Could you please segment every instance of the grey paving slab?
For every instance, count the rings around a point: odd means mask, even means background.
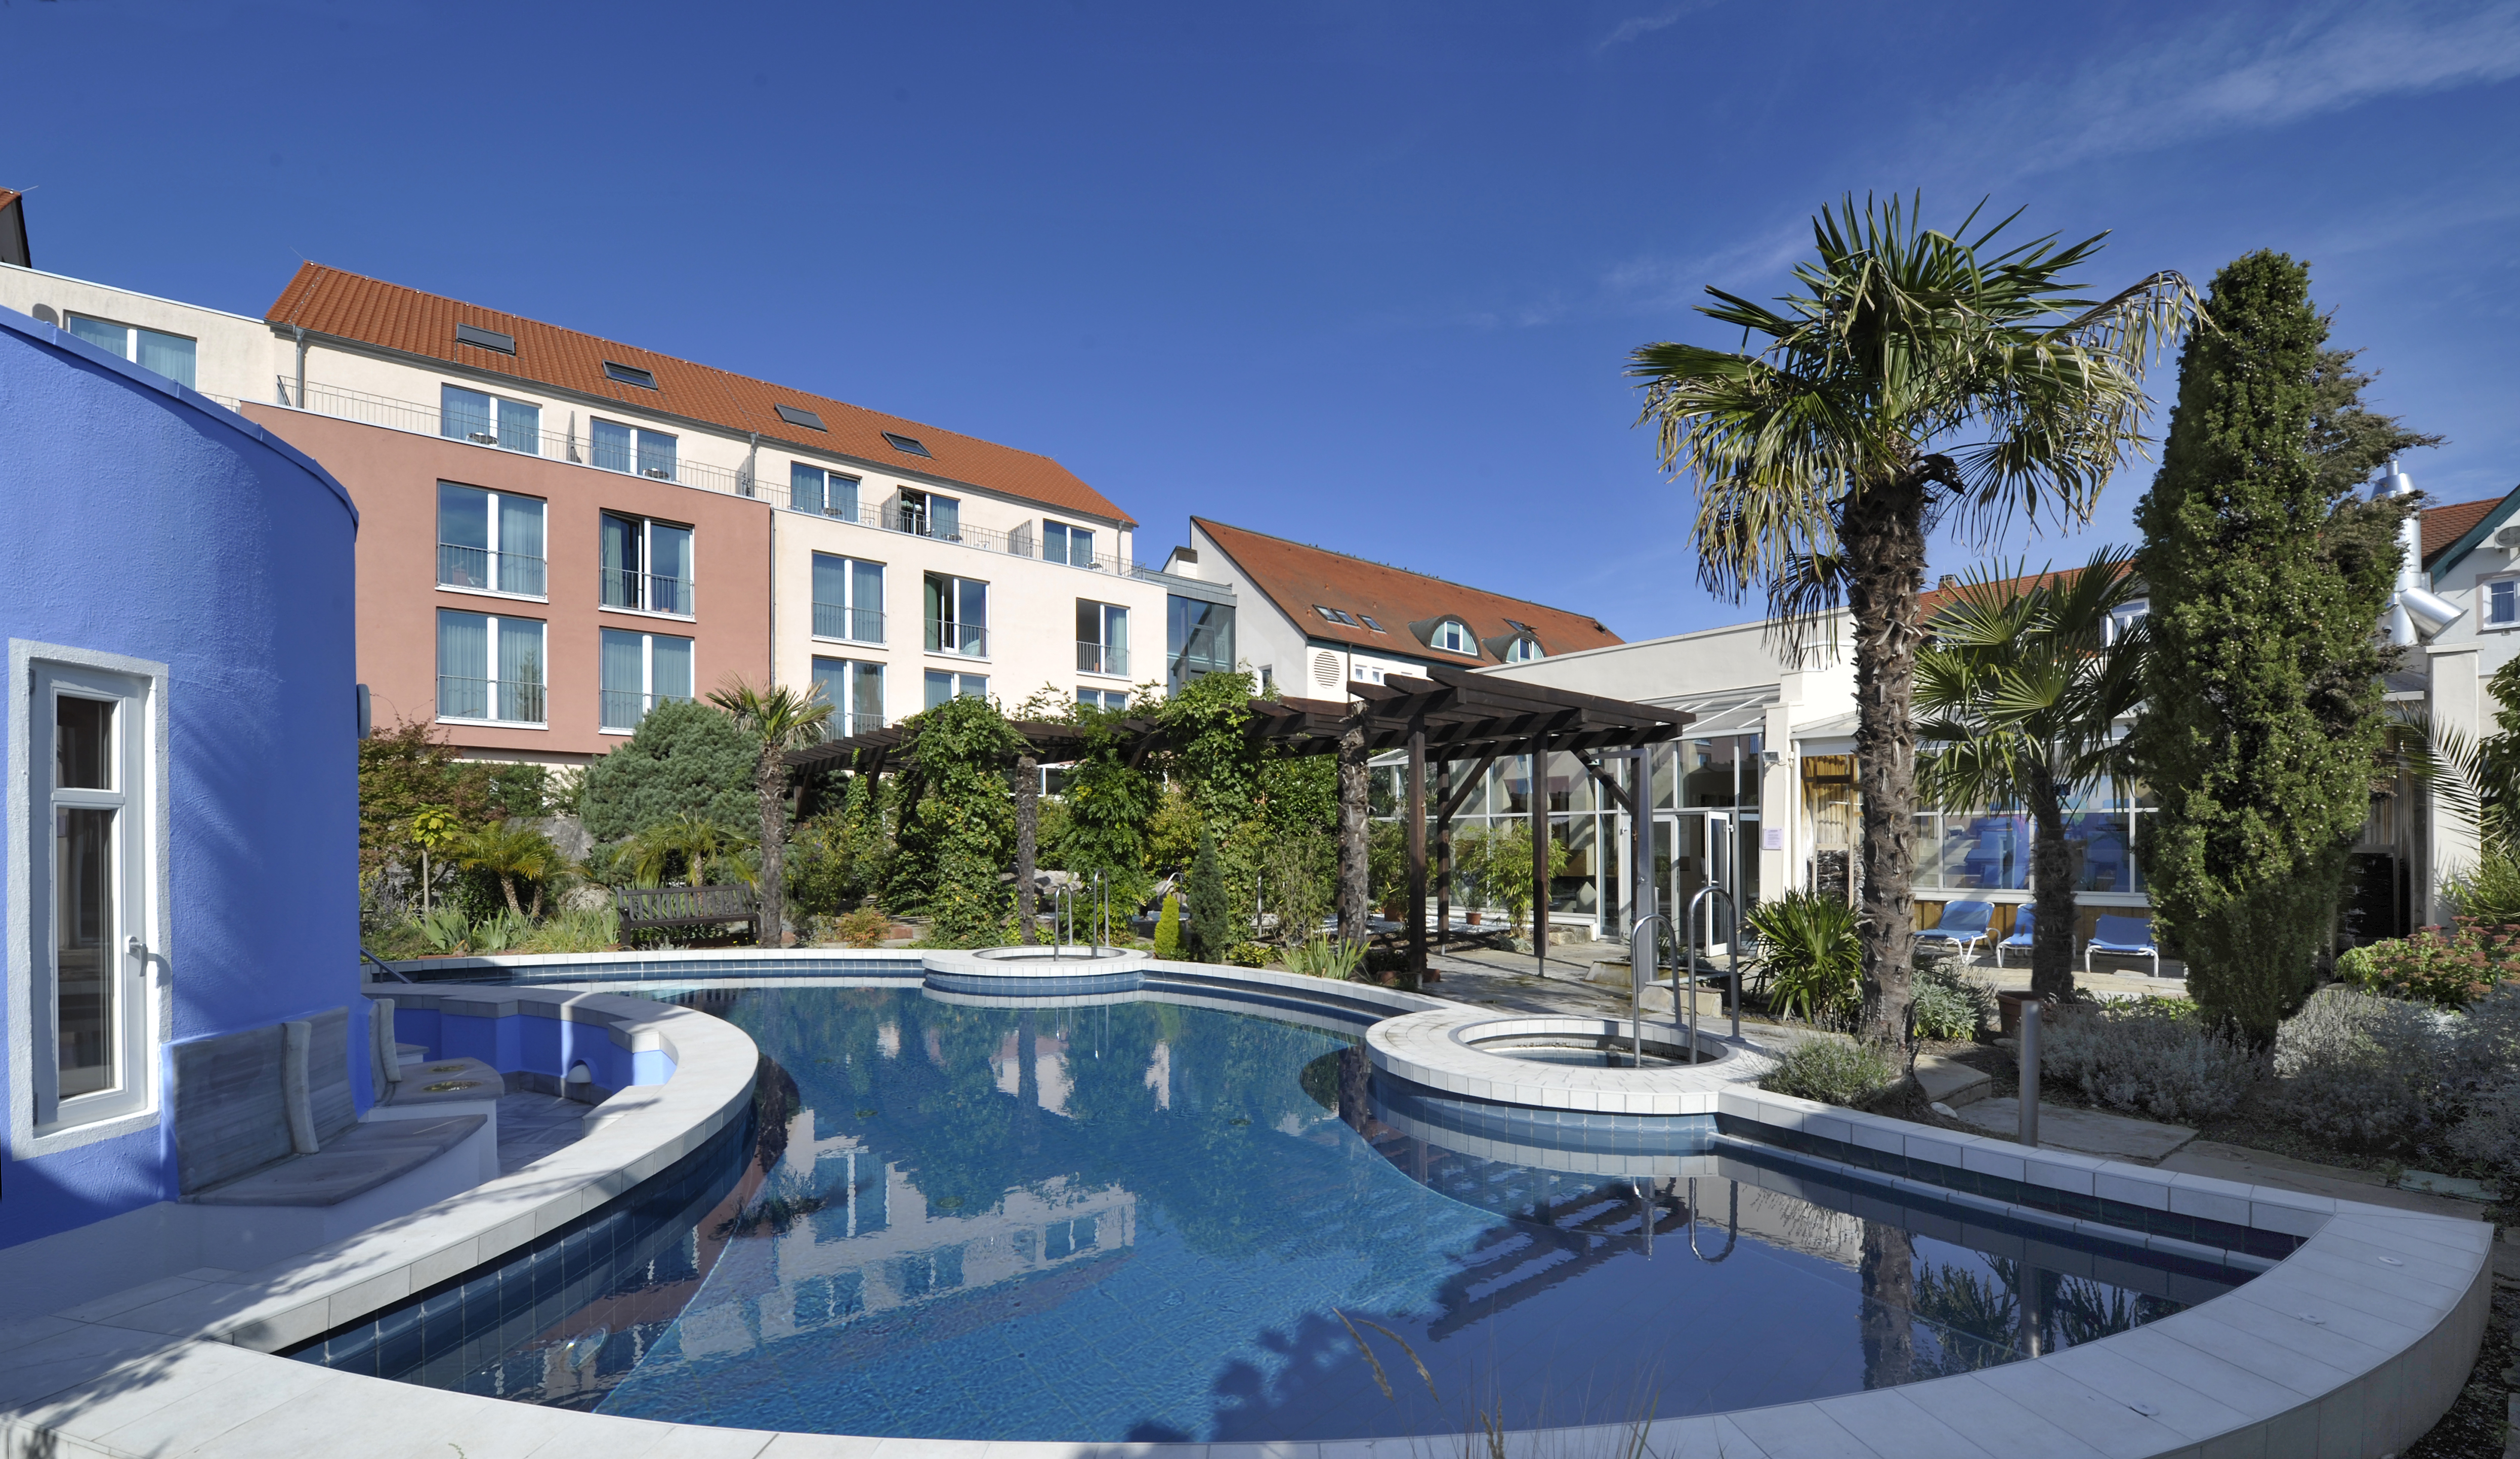
[[[2146,1163],[2158,1162],[2194,1138],[2194,1129],[2076,1107],[2059,1106],[2043,1101],[2039,1108],[2039,1146]],[[1991,1097],[1958,1108],[1956,1116],[1962,1124],[1990,1136],[2011,1139],[2018,1135],[2019,1104],[2017,1096]]]
[[[2197,1140],[2159,1161],[2160,1169],[2219,1177],[2275,1189],[2291,1190],[2399,1209],[2477,1220],[2490,1214],[2474,1203],[2389,1186],[2377,1173],[2311,1163],[2223,1142]]]

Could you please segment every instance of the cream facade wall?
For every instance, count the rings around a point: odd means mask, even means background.
[[[882,720],[891,724],[922,709],[927,671],[986,676],[989,694],[1010,711],[1046,684],[1070,700],[1082,689],[1128,693],[1135,702],[1138,685],[1164,679],[1167,594],[1163,586],[1125,573],[1077,566],[790,509],[773,512],[775,659],[780,682],[802,686],[812,682],[815,658],[883,666]],[[880,641],[867,641],[854,619],[826,624],[841,633],[816,633],[813,562],[817,554],[882,565],[884,578]],[[987,585],[987,635],[981,655],[928,650],[926,643],[923,579],[930,573]],[[1076,619],[1081,600],[1127,609],[1129,652],[1122,672],[1081,671]],[[785,486],[770,497],[785,508]],[[989,515],[1012,520],[1012,511]]]
[[[49,273],[0,263],[0,306],[40,318],[39,309],[50,309],[57,318],[47,321],[67,327],[66,314],[75,314],[192,338],[196,343],[196,390],[226,401],[273,401],[275,363],[286,351],[261,320]]]
[[[1228,553],[1192,522],[1189,547],[1197,553],[1195,578],[1230,589],[1237,599],[1238,665],[1290,697],[1345,699],[1350,682],[1378,683],[1390,675],[1420,675],[1428,663],[1445,662],[1463,669],[1479,669],[1479,660],[1422,652],[1422,646],[1403,628],[1395,627],[1388,652],[1327,639],[1316,639],[1247,576]]]

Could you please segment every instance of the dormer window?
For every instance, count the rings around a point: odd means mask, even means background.
[[[1430,630],[1427,641],[1430,647],[1445,651],[1463,654],[1475,654],[1476,650],[1470,631],[1459,619],[1447,619],[1437,622]]]
[[[1504,663],[1519,663],[1535,661],[1546,656],[1536,639],[1518,635],[1508,643],[1502,656]]]

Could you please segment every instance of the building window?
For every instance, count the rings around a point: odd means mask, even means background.
[[[1094,545],[1095,533],[1090,529],[1045,520],[1043,530],[1043,559],[1088,568],[1096,566]]]
[[[1079,599],[1076,604],[1077,667],[1079,672],[1126,677],[1129,673],[1129,615],[1127,607]]]
[[[1236,661],[1235,607],[1178,596],[1169,596],[1167,605],[1168,692],[1178,693],[1186,685],[1209,673],[1233,671]]]
[[[931,493],[903,489],[887,514],[883,525],[890,529],[945,541],[962,541],[959,520],[959,500]]]
[[[677,467],[678,438],[672,434],[591,417],[589,426],[591,462],[597,467],[669,481],[678,480]]]
[[[538,499],[443,482],[438,483],[437,580],[439,586],[546,598],[545,520],[546,503]]]
[[[956,697],[986,698],[988,690],[987,676],[935,670],[927,670],[924,676],[924,708],[933,709]]]
[[[1384,666],[1368,663],[1360,660],[1350,659],[1350,681],[1381,684],[1385,682],[1387,671]]]
[[[692,699],[694,677],[692,639],[606,628],[601,631],[601,661],[600,729],[607,732],[626,733],[634,730],[649,709],[661,702]]]
[[[1267,697],[1274,695],[1276,687],[1273,665],[1261,665],[1257,671],[1260,696]]]
[[[987,658],[989,651],[987,624],[987,584],[937,574],[924,575],[925,650],[932,652]]]
[[[854,521],[858,520],[860,477],[792,462],[790,500],[791,509]]]
[[[607,512],[601,518],[602,604],[606,607],[688,617],[694,615],[693,534],[691,527]]]
[[[2110,613],[2104,632],[2104,641],[2112,645],[2148,616],[2148,599],[2137,599],[2122,605]]]
[[[2520,623],[2520,578],[2500,578],[2484,581],[2481,586],[2485,608],[2484,625],[2489,628],[2508,628]]]
[[[545,622],[442,609],[438,610],[438,719],[540,726],[545,723]]]
[[[815,553],[812,558],[812,608],[814,637],[869,643],[884,643],[883,564]]]
[[[1516,636],[1506,644],[1502,658],[1505,663],[1520,663],[1536,661],[1545,657],[1545,653],[1536,640],[1526,636]]]
[[[1429,646],[1439,650],[1473,655],[1476,651],[1470,632],[1460,620],[1447,618],[1433,625],[1427,640]]]
[[[539,406],[445,383],[441,387],[440,434],[446,438],[485,445],[527,454],[540,454]]]
[[[1077,696],[1079,704],[1087,707],[1110,710],[1123,710],[1127,708],[1128,694],[1126,690],[1086,688],[1078,689]]]
[[[829,729],[837,736],[853,735],[883,728],[883,665],[877,663],[816,657],[811,660],[813,682],[832,710]]]
[[[1316,610],[1325,620],[1346,626],[1360,626],[1358,620],[1345,611],[1320,604],[1315,604]]]
[[[189,387],[196,386],[196,340],[186,337],[72,314],[67,318],[72,335]]]
[[[128,942],[151,943],[148,887],[149,827],[147,682],[75,665],[36,663],[27,721],[37,742],[26,760],[32,778],[27,804],[41,818],[28,830],[30,982],[27,1011],[44,1036],[32,1040],[33,1123],[37,1131],[133,1113],[148,1104],[153,1068],[147,964]]]

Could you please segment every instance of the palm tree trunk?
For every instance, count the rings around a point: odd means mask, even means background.
[[[1040,780],[1037,761],[1030,755],[1017,756],[1014,794],[1016,832],[1015,888],[1018,939],[1021,945],[1029,946],[1038,944],[1036,878],[1037,874],[1038,796]]]
[[[786,764],[777,746],[765,744],[757,772],[761,826],[760,836],[761,858],[756,945],[773,948],[785,946],[784,873]]]
[[[1861,1237],[1859,1266],[1862,1297],[1858,1324],[1866,1389],[1894,1388],[1919,1377],[1913,1327],[1915,1293],[1913,1238],[1911,1232],[1879,1222],[1867,1220]]]
[[[533,884],[533,894],[527,915],[529,919],[538,919],[543,899],[543,884],[536,880]]]
[[[1916,654],[1921,641],[1918,601],[1927,555],[1923,523],[1927,476],[1920,470],[1868,486],[1848,500],[1841,517],[1849,604],[1854,623],[1858,716],[1856,750],[1860,796],[1862,892],[1859,906],[1870,1031],[1877,1038],[1905,1039],[1912,991],[1914,933],[1913,876],[1916,751],[1912,710]]]
[[[1371,891],[1369,868],[1369,761],[1362,714],[1345,726],[1337,742],[1336,758],[1339,828],[1339,859],[1336,907],[1342,942],[1360,946],[1368,940]]]
[[[2046,999],[2069,999],[2074,987],[2071,951],[2077,915],[2070,852],[2063,819],[2062,789],[2042,766],[2031,771],[2028,801],[2036,824],[2031,867],[2036,912],[2031,952],[2033,995]]]
[[[521,916],[522,910],[515,889],[514,879],[511,874],[502,872],[499,879],[509,907],[512,913]]]

